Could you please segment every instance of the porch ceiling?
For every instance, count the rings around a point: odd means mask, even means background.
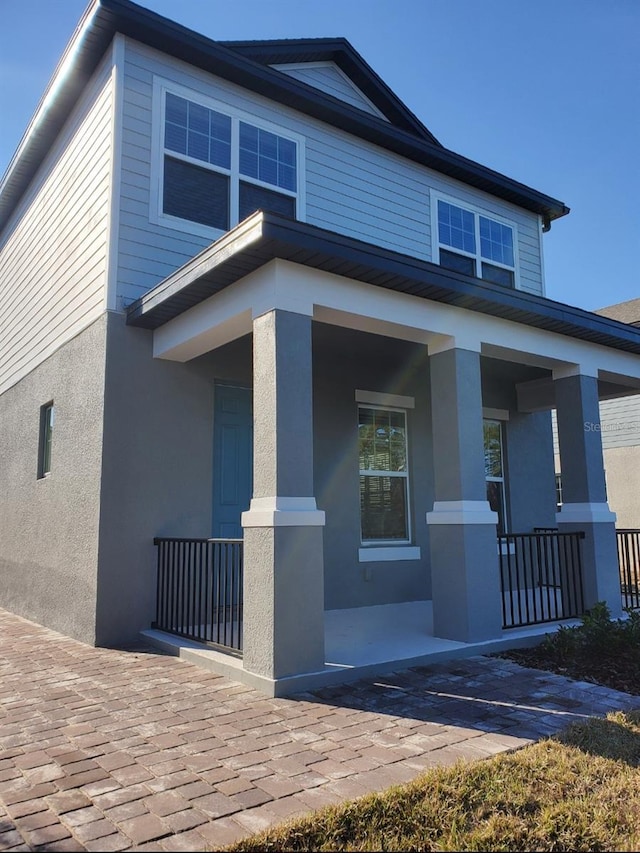
[[[640,329],[578,308],[520,291],[512,290],[447,270],[435,264],[410,257],[271,213],[257,212],[211,245],[133,304],[127,309],[127,324],[154,330],[275,259],[281,259],[390,290],[504,319],[635,354],[640,354]]]

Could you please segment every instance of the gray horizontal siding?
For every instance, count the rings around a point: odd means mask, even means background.
[[[301,68],[285,64],[272,66],[273,67],[294,78],[343,101],[359,109],[387,120],[383,115],[346,76],[342,74],[334,63],[327,63],[321,66],[314,64],[309,67]]]
[[[279,105],[131,41],[126,40],[125,61],[119,263],[118,268],[119,306],[135,300],[210,243],[220,232],[205,237],[150,222],[152,97],[153,77],[157,75],[280,126],[305,138],[306,222],[422,260],[431,260],[430,190],[438,191],[515,222],[518,226],[522,289],[535,293],[542,293],[538,224],[536,216],[309,117]]]
[[[109,54],[102,63],[5,230],[0,245],[0,393],[8,389],[68,340],[95,320],[105,308],[109,198],[111,170],[112,80]]]
[[[603,451],[613,448],[640,446],[640,395],[634,395],[613,400],[605,400],[600,402],[600,421]],[[556,412],[554,411],[552,421],[553,425],[554,453],[559,454]]]
[[[640,394],[615,400],[603,401],[600,405],[600,411],[602,426],[602,437],[604,450],[611,448],[634,446],[640,445]]]

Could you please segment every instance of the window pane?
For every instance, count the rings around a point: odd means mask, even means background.
[[[188,121],[189,130],[192,130],[209,136],[209,111],[207,108],[193,102],[189,102]]]
[[[202,160],[206,162],[209,160],[209,136],[190,131],[188,137],[188,148],[187,152],[189,156]]]
[[[513,243],[513,229],[499,222],[480,216],[481,252],[481,257],[511,266],[514,266]]]
[[[258,157],[257,152],[254,152],[240,148],[239,157],[239,165],[240,173],[245,176],[255,178],[257,179],[259,175],[258,166]]]
[[[259,132],[257,128],[244,122],[240,122],[240,147],[257,154],[259,149],[258,144],[258,138]]]
[[[501,437],[501,424],[497,421],[483,420],[484,444],[485,476],[490,477],[503,477]]]
[[[406,436],[406,427],[405,416],[403,412],[399,412],[359,407],[359,418],[358,436],[359,444],[359,464],[360,470],[372,470],[404,473],[407,469]]]
[[[225,231],[229,229],[229,177],[170,157],[165,157],[163,208],[164,213],[199,223]]]
[[[461,208],[439,200],[438,205],[439,243],[476,254],[475,229],[475,221],[474,214]]]
[[[278,137],[278,159],[280,163],[290,166],[295,167],[296,163],[296,145],[293,141]]]
[[[165,127],[165,147],[170,150],[175,151],[179,153],[186,154],[187,148],[187,133],[186,128],[180,127],[171,123],[167,123]]]
[[[171,122],[180,125],[185,128],[187,127],[188,101],[171,93],[167,93],[166,98],[166,106],[165,117],[167,122]]]
[[[259,179],[264,182],[278,186],[278,165],[276,160],[267,158],[260,156],[259,161]]]
[[[296,144],[268,131],[254,127],[244,122],[240,122],[240,170],[242,174],[291,191],[295,191],[297,183],[296,168]]]
[[[211,138],[210,142],[209,155],[209,163],[225,168],[230,168],[231,152],[231,148],[230,143]]]
[[[278,186],[289,191],[294,192],[296,191],[296,168],[285,164],[278,164]]]
[[[471,276],[476,276],[476,263],[474,259],[441,249],[440,252],[440,265],[446,268]]]
[[[269,211],[281,214],[293,219],[296,213],[296,199],[271,190],[244,182],[240,182],[239,193],[239,216],[240,222],[257,210]]]
[[[507,287],[514,287],[514,274],[512,270],[497,267],[483,262],[482,265],[482,279]]]
[[[227,116],[167,92],[165,114],[165,147],[169,149],[224,168],[230,168],[231,118]]]
[[[408,540],[406,478],[402,477],[387,477],[360,475],[361,525],[362,541],[389,540]]]

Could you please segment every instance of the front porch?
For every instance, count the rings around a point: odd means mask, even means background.
[[[622,610],[613,513],[606,502],[600,433],[585,426],[599,421],[599,398],[622,396],[640,388],[640,358],[617,350],[598,331],[572,323],[548,301],[473,283],[482,300],[446,289],[450,285],[433,266],[372,257],[370,248],[346,266],[323,269],[329,249],[312,229],[290,239],[304,241],[289,260],[282,233],[290,226],[277,221],[278,241],[263,235],[270,217],[248,219],[221,247],[214,246],[131,309],[131,321],[154,329],[154,357],[208,375],[214,398],[222,364],[227,384],[239,376],[252,401],[252,481],[244,507],[234,495],[243,552],[243,577],[192,581],[182,599],[187,636],[220,645],[220,631],[235,635],[243,660],[223,660],[218,650],[205,653],[270,692],[288,691],[317,678],[344,679],[353,668],[389,667],[434,656],[468,654],[525,641],[543,630],[536,626],[572,619],[602,599],[617,616]],[[564,492],[563,510],[556,516],[551,412],[557,409]],[[202,637],[202,615],[193,611],[215,586],[218,633]],[[214,457],[203,469],[204,477],[223,471],[228,485],[245,466]],[[238,447],[227,418],[227,442],[214,440],[214,447]],[[170,520],[162,534],[181,535]],[[243,589],[241,602],[231,592]]]
[[[155,540],[158,551],[158,587],[156,619],[152,628],[142,632],[145,639],[171,653],[277,695],[355,680],[364,676],[534,644],[546,633],[562,625],[577,624],[583,609],[580,554],[582,535],[545,531],[532,534],[499,536],[503,626],[499,637],[479,642],[462,642],[439,637],[435,635],[432,600],[330,610],[324,612],[325,665],[317,671],[279,680],[280,684],[244,671],[242,664],[243,624],[243,573],[242,540]],[[640,530],[622,530],[617,533],[622,607],[640,609]]]

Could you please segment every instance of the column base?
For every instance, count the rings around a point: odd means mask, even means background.
[[[253,498],[249,510],[242,513],[241,522],[243,528],[264,527],[299,526],[325,526],[325,512],[317,509],[315,498],[311,497],[288,497],[270,496],[268,497]]]
[[[617,517],[615,513],[611,511],[607,502],[584,502],[580,503],[564,503],[560,512],[556,514],[556,522],[560,524],[565,523],[578,524],[583,523],[587,524],[596,523],[615,523]]]
[[[490,509],[489,501],[479,500],[461,500],[457,501],[434,501],[433,510],[426,514],[427,524],[432,525],[446,524],[451,525],[486,524],[496,526],[498,522],[498,515]]]

